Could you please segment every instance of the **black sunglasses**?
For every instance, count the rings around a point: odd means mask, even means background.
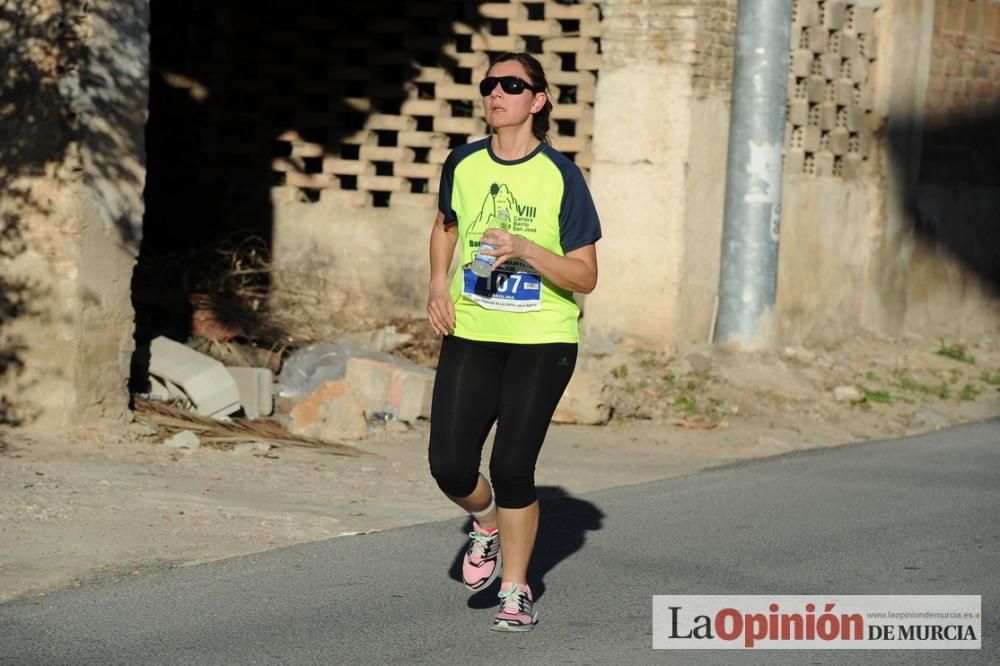
[[[520,94],[526,89],[536,93],[542,90],[515,76],[507,76],[497,77],[491,76],[483,79],[479,85],[479,89],[481,96],[486,97],[493,91],[499,82],[503,92],[514,95]]]

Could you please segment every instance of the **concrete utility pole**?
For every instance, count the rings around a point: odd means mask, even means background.
[[[773,309],[776,295],[785,111],[791,12],[791,0],[740,0],[735,53],[725,204],[719,304],[714,338],[717,343],[736,341],[749,348],[767,347],[774,342]]]

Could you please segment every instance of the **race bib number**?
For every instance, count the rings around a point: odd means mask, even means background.
[[[464,280],[463,295],[487,309],[515,312],[536,311],[541,309],[541,276],[523,262],[512,260],[493,270],[490,276],[483,278],[476,276],[467,266],[463,270]]]

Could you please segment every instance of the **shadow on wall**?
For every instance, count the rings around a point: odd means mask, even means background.
[[[8,330],[12,320],[22,317],[30,312],[31,305],[39,296],[39,287],[29,280],[8,274],[7,270],[0,270],[0,384],[3,388],[0,398],[0,424],[20,425],[24,417],[14,396],[23,386],[21,375],[24,369],[24,354],[27,348],[24,338]],[[26,245],[17,215],[5,212],[0,217],[0,263],[6,264],[25,251]]]
[[[995,293],[1000,296],[1000,160],[1000,105],[975,115],[967,114],[925,123],[920,136],[919,165],[912,164],[913,138],[917,130],[912,123],[896,121],[889,124],[888,141],[892,158],[894,176],[900,186],[907,218],[919,240],[948,252]]]
[[[20,331],[31,318],[59,319],[58,313],[49,312],[52,281],[62,278],[48,262],[51,258],[74,252],[76,212],[59,206],[58,199],[68,185],[88,185],[103,194],[117,188],[138,187],[138,174],[122,168],[119,156],[142,154],[133,137],[119,130],[135,118],[143,118],[146,109],[130,107],[128,101],[115,98],[116,91],[133,89],[135,57],[122,58],[81,36],[98,22],[127,27],[137,22],[124,3],[106,3],[99,9],[83,0],[7,0],[0,5],[0,193],[0,386],[0,423],[18,424],[31,416],[31,408],[15,399],[29,380],[23,376],[27,343]],[[135,246],[133,221],[116,215],[114,222],[122,245]]]
[[[282,183],[283,175],[273,169],[273,160],[289,156],[289,136],[323,147],[317,156],[303,159],[296,167],[305,175],[320,172],[323,158],[358,149],[344,139],[362,129],[371,113],[396,114],[409,89],[420,65],[458,71],[458,63],[441,50],[453,37],[452,22],[480,27],[479,1],[406,3],[392,1],[271,3],[256,5],[232,1],[207,3],[194,0],[151,0],[151,80],[145,217],[141,253],[133,280],[137,348],[160,334],[182,341],[201,333],[273,347],[285,342],[266,310],[271,286],[267,270],[272,250],[273,218],[270,189]],[[414,39],[387,40],[371,31],[375,23],[398,22]],[[133,376],[145,377],[140,368],[133,368]]]

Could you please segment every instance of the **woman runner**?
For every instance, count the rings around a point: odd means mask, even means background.
[[[454,149],[443,166],[437,214],[430,237],[430,280],[427,310],[430,326],[443,337],[433,392],[429,454],[430,471],[444,493],[473,517],[473,530],[463,564],[463,580],[470,591],[484,590],[500,575],[500,607],[492,628],[501,631],[529,631],[538,619],[527,574],[539,523],[539,508],[534,482],[535,465],[552,416],[574,370],[577,355],[579,310],[572,294],[592,292],[598,278],[596,243],[602,236],[597,212],[580,169],[548,143],[550,104],[544,70],[535,58],[525,53],[506,53],[494,59],[479,87],[490,136]],[[479,471],[484,441],[495,422],[497,427],[489,469],[492,485]],[[481,250],[493,267],[471,266],[482,242],[493,248]],[[462,262],[449,285],[448,274],[457,244]]]

